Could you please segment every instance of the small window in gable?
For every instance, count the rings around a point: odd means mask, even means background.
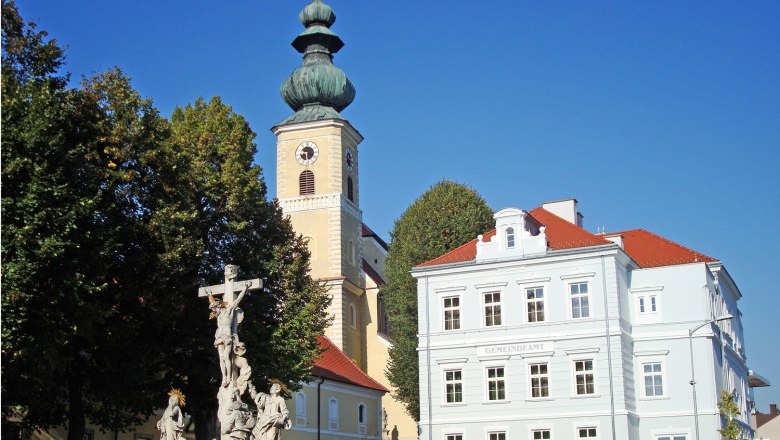
[[[506,244],[507,248],[514,248],[515,244],[515,235],[514,228],[510,227],[506,229]]]
[[[314,195],[314,176],[313,172],[309,170],[306,170],[301,173],[299,177],[299,181],[300,195]]]

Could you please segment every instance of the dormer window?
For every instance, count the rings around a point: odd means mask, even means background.
[[[507,248],[514,248],[515,244],[515,237],[514,228],[510,227],[506,229],[506,244]]]

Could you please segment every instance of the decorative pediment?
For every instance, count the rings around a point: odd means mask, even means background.
[[[478,236],[476,254],[476,260],[478,261],[502,258],[521,257],[543,254],[547,251],[547,239],[544,232],[545,228],[524,210],[513,208],[506,208],[497,212],[494,216],[496,223],[496,232],[491,241],[483,241],[483,235]]]

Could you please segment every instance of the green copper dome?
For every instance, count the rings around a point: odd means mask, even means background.
[[[299,18],[306,28],[293,42],[292,46],[299,52],[304,54],[303,62],[283,83],[280,90],[283,100],[297,113],[283,122],[301,122],[308,120],[337,116],[341,120],[339,113],[351,103],[355,96],[355,88],[344,72],[332,64],[333,55],[343,47],[344,43],[329,27],[335,22],[336,16],[332,9],[320,0],[314,0],[301,11]]]

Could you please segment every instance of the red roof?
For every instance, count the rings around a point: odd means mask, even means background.
[[[336,346],[327,337],[323,336],[319,338],[320,346],[323,350],[321,357],[315,364],[312,371],[313,375],[319,377],[381,391],[388,392],[386,388],[373,379],[364,372]]]
[[[697,252],[665,238],[659,236],[643,229],[636,229],[621,232],[604,234],[608,236],[620,235],[623,239],[623,247],[625,251],[636,263],[645,268],[700,262],[714,262],[718,260]]]
[[[548,247],[554,250],[569,249],[613,244],[603,236],[622,235],[623,239],[624,251],[638,264],[644,268],[699,262],[713,262],[717,260],[656,235],[642,229],[599,235],[593,234],[578,226],[542,208],[536,208],[528,212],[532,217],[546,227],[545,233],[548,241]],[[471,261],[476,258],[476,238],[457,248],[434,259],[422,263],[417,267],[422,267]],[[489,241],[495,234],[495,229],[483,234],[483,241]]]
[[[376,233],[363,223],[362,224],[362,237],[372,237],[387,251],[389,248],[386,242]]]

